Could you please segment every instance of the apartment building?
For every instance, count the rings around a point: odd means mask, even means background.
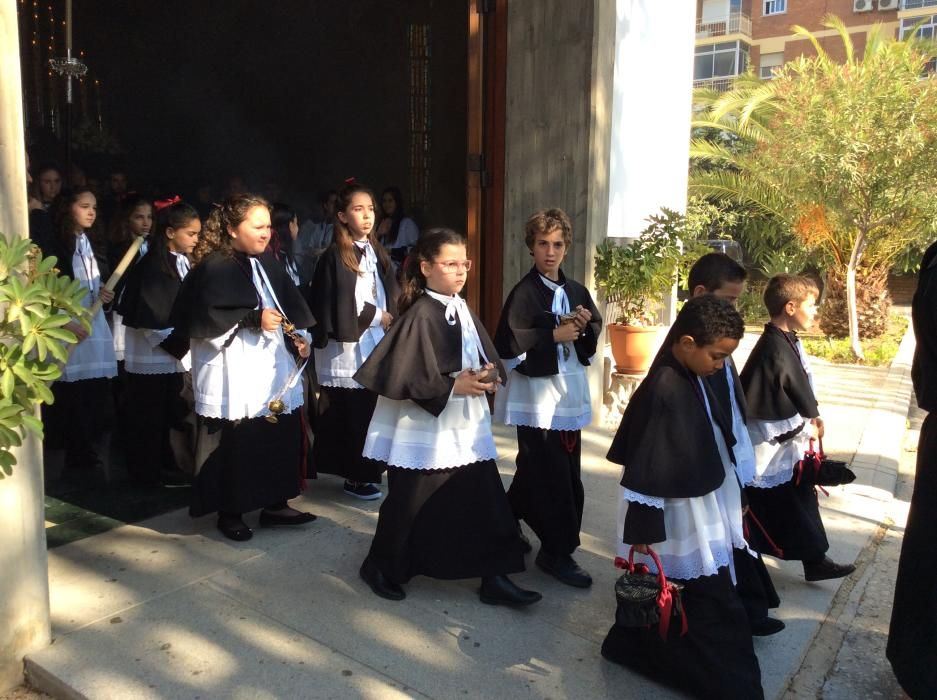
[[[873,25],[880,24],[897,36],[904,36],[920,23],[919,34],[933,39],[937,30],[937,0],[697,0],[697,11],[694,86],[706,86],[721,90],[729,89],[732,78],[751,68],[763,79],[770,79],[776,69],[796,56],[814,53],[811,43],[792,34],[791,27],[797,25],[804,26],[820,39],[821,46],[835,58],[844,58],[842,44],[835,31],[824,28],[820,23],[827,14],[837,15],[846,23],[857,52],[863,51],[868,32]]]

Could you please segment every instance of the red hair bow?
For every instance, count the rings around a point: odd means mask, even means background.
[[[153,205],[154,209],[158,211],[178,203],[182,201],[180,195],[175,195],[174,197],[166,199],[160,200],[156,200]]]
[[[346,185],[350,185],[355,183],[357,179],[353,176],[352,176],[345,179],[344,182]]]

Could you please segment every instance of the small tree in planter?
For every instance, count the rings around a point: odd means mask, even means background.
[[[646,371],[650,364],[654,338],[660,326],[655,323],[656,309],[670,292],[678,278],[682,281],[692,262],[709,249],[694,238],[700,232],[689,229],[686,215],[662,207],[661,212],[648,218],[649,224],[634,241],[627,245],[622,245],[607,239],[597,247],[595,257],[595,284],[609,304],[610,323],[608,328],[617,370],[628,373],[640,373]]]
[[[16,460],[10,449],[20,446],[27,430],[42,438],[42,423],[35,415],[36,405],[53,402],[51,384],[61,376],[61,365],[68,360],[68,345],[78,342],[76,336],[63,326],[73,319],[78,319],[90,331],[87,310],[80,304],[86,292],[78,282],[59,275],[55,267],[57,261],[55,257],[42,258],[37,247],[28,239],[7,240],[0,235],[0,479],[11,476]]]

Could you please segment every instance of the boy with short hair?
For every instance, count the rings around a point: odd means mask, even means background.
[[[646,377],[630,400],[607,457],[624,468],[620,491],[618,555],[626,558],[632,545],[637,553],[635,557],[656,573],[656,564],[644,554],[652,544],[667,577],[683,583],[682,604],[688,627],[684,636],[680,624],[671,624],[666,639],[661,639],[658,628],[612,626],[602,646],[603,657],[699,697],[749,700],[763,697],[759,664],[754,652],[747,615],[734,587],[733,551],[747,548],[742,530],[741,493],[730,451],[735,441],[731,428],[704,378],[719,372],[745,332],[742,320],[732,304],[709,293],[687,300]]]
[[[572,242],[571,222],[564,210],[553,208],[534,212],[525,225],[525,242],[535,263],[527,275],[514,287],[504,304],[494,343],[510,375],[505,388],[496,394],[494,420],[517,427],[517,470],[507,494],[516,518],[525,520],[542,542],[536,561],[537,566],[567,585],[583,588],[590,586],[593,579],[571,556],[578,547],[585,497],[580,475],[581,429],[591,423],[591,402],[586,369],[596,351],[602,319],[586,287],[564,275],[561,266]]]
[[[748,616],[753,636],[767,636],[779,632],[786,627],[782,621],[769,616],[769,610],[780,606],[780,600],[761,555],[753,556],[751,550],[735,549],[734,558],[737,589]],[[747,414],[744,394],[734,362],[730,356],[725,361],[724,370],[704,378],[714,395],[727,423],[731,425],[735,444],[731,450],[739,482],[744,487],[752,482],[755,471],[755,458],[747,427]],[[734,306],[744,290],[747,274],[745,268],[726,254],[713,252],[702,256],[691,268],[688,278],[688,286],[692,297],[710,294],[726,300]],[[743,493],[743,506],[748,505]]]
[[[824,430],[813,388],[812,376],[797,332],[809,329],[814,322],[819,291],[814,282],[806,277],[783,274],[770,279],[764,294],[764,301],[771,318],[748,360],[740,376],[748,408],[748,430],[755,451],[756,465],[754,480],[746,489],[750,510],[773,540],[776,547],[765,547],[754,541],[753,546],[764,554],[777,554],[778,547],[784,560],[802,560],[806,581],[816,581],[843,577],[855,571],[855,566],[839,564],[825,556],[829,546],[819,509],[815,488],[805,480],[798,484],[794,479],[794,466],[802,459],[812,433],[822,439]]]

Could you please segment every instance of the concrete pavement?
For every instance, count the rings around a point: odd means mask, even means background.
[[[51,550],[50,577],[55,643],[26,659],[29,682],[56,697],[91,698],[535,698],[676,697],[671,693],[601,659],[598,649],[613,617],[614,547],[618,468],[603,459],[613,431],[595,427],[583,433],[583,478],[587,499],[579,561],[596,579],[590,590],[570,589],[541,573],[528,556],[528,571],[515,577],[520,585],[544,592],[543,602],[521,611],[486,606],[477,601],[477,581],[441,582],[418,577],[406,587],[408,598],[399,604],[376,598],[356,574],[373,532],[379,503],[354,502],[341,493],[341,480],[326,478],[311,482],[299,505],[320,515],[318,520],[303,530],[260,530],[244,545],[227,541],[215,529],[212,517],[193,521],[181,510]],[[835,560],[854,561],[879,538],[892,509],[910,387],[908,374],[913,340],[908,337],[891,370],[814,364],[822,411],[827,425],[826,452],[855,462],[860,479],[821,500]],[[798,692],[792,685],[830,614],[845,606],[838,581],[805,584],[799,564],[767,560],[783,603],[777,614],[788,626],[781,634],[755,640],[767,698]],[[513,431],[497,429],[502,474],[507,484],[513,471]],[[747,335],[736,361],[741,365],[755,338]],[[842,590],[854,591],[859,583],[849,578]],[[808,663],[827,663],[811,650]],[[823,672],[824,684],[836,676]]]

